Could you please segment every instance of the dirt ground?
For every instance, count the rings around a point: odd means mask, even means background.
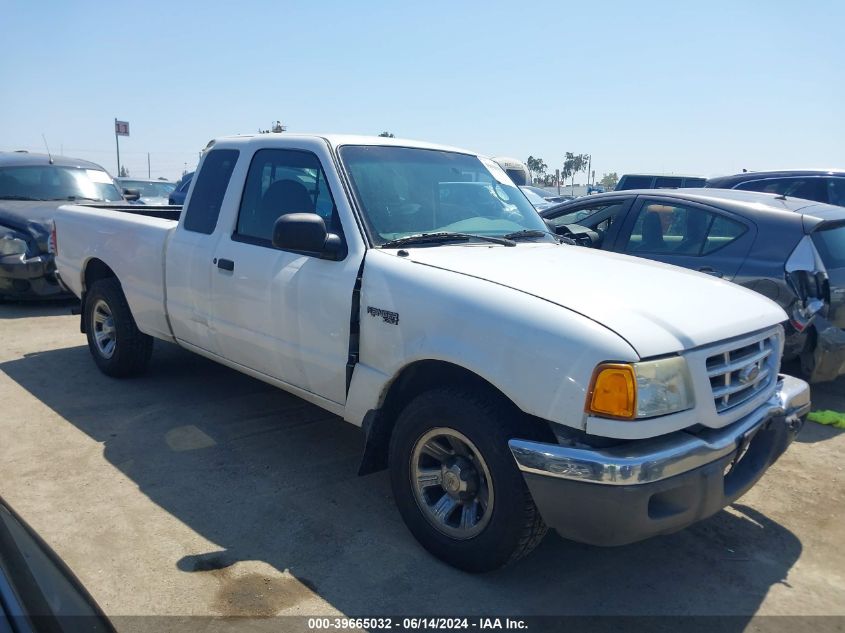
[[[98,372],[67,304],[0,304],[0,493],[67,562],[109,616],[148,614],[166,615],[385,614],[570,614],[845,615],[845,432],[809,422],[797,441],[756,487],[730,508],[688,530],[622,548],[604,549],[571,543],[551,533],[533,555],[495,574],[472,576],[447,567],[425,553],[406,530],[393,504],[386,473],[356,477],[362,439],[359,430],[299,399],[171,345],[157,343],[149,374],[120,382]],[[845,410],[845,379],[813,389],[814,408]]]

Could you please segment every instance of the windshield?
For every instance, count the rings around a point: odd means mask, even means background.
[[[175,183],[162,181],[160,182],[152,181],[119,179],[119,184],[125,189],[134,189],[139,191],[141,197],[168,197],[171,192],[175,189]]]
[[[70,200],[75,198],[102,201],[120,201],[124,199],[107,172],[97,169],[89,169],[51,165],[0,167],[0,199],[27,200]]]
[[[501,236],[523,230],[549,231],[531,204],[495,162],[475,156],[445,151],[411,148],[376,146],[345,146],[340,149],[341,160],[351,180],[355,194],[373,240],[377,245],[409,235],[436,232],[456,232],[488,236]]]

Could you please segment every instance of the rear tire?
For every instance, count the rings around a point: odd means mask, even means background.
[[[152,354],[153,338],[139,331],[134,320],[119,282],[115,277],[97,280],[86,293],[84,310],[85,328],[89,349],[95,362],[100,370],[107,375],[114,377],[127,377],[141,374],[146,370]]]
[[[517,419],[499,399],[491,395],[450,388],[441,388],[424,393],[412,400],[401,413],[392,434],[389,455],[391,484],[398,509],[408,528],[425,549],[448,564],[470,572],[486,572],[515,561],[529,553],[542,539],[547,529],[534,503],[508,446],[508,439],[519,436]]]

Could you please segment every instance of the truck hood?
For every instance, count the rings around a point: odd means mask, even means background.
[[[681,351],[763,329],[785,321],[788,317],[777,304],[757,293],[701,273],[640,258],[566,245],[520,243],[517,247],[470,245],[429,247],[407,249],[413,262],[470,276],[526,293],[576,312],[609,328],[625,339],[642,358]]]

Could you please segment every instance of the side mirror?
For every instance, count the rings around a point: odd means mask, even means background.
[[[314,213],[289,213],[281,216],[275,221],[272,242],[274,247],[284,250],[316,255],[323,259],[337,260],[342,258],[344,247],[343,242],[338,235],[328,233],[323,220],[320,216]]]
[[[135,201],[139,200],[141,196],[140,194],[140,190],[136,189],[123,189],[123,194],[124,198],[128,201]]]

